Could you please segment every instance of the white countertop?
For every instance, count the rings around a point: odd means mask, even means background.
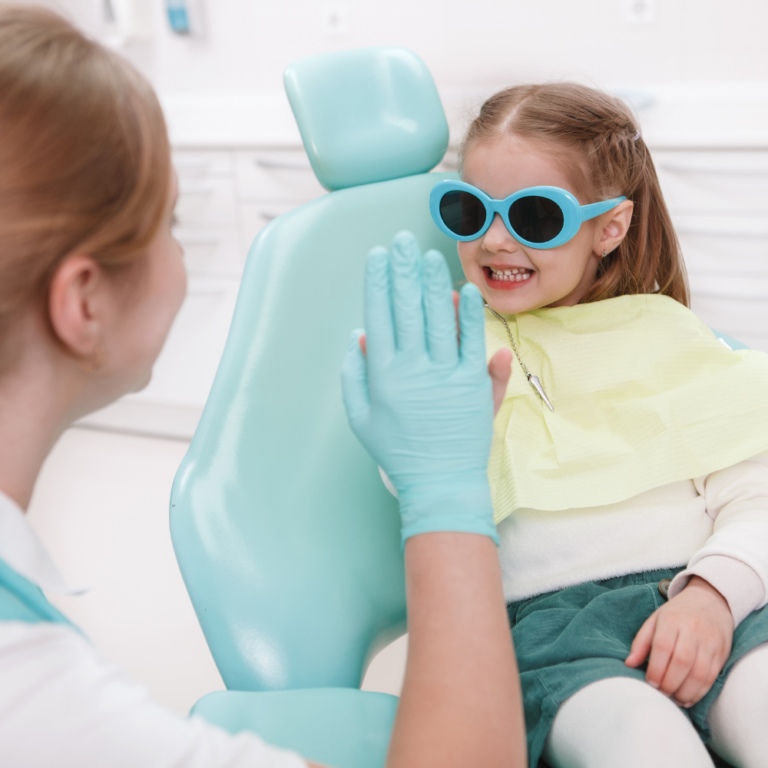
[[[615,87],[609,90],[630,102],[638,114],[646,142],[654,148],[768,148],[768,82],[756,83],[688,83]],[[207,148],[263,147],[292,148],[301,147],[300,137],[285,93],[258,92],[206,93],[160,93],[167,119],[172,143],[175,147]],[[497,88],[442,89],[441,94],[451,128],[451,143],[456,144],[460,139],[467,121],[485,97],[494,92]]]

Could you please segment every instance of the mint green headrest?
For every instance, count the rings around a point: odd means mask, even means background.
[[[422,60],[409,49],[382,47],[337,52],[310,57],[291,64],[285,71],[284,80],[288,97],[300,130],[304,145],[317,178],[326,189],[334,190],[427,172],[440,162],[448,146],[449,133],[447,121],[434,81]]]

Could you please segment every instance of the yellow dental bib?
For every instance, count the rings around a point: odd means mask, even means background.
[[[692,478],[732,465],[768,449],[768,355],[757,351],[729,351],[691,311],[667,296],[635,295],[570,307],[547,308],[505,317],[525,366],[538,376],[556,411],[551,412],[529,384],[516,360],[502,406],[497,416],[489,469],[496,524],[520,508],[551,511],[613,504],[664,484]],[[487,311],[486,338],[489,357],[510,344],[504,324]]]

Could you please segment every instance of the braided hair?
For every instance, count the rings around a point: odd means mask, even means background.
[[[661,190],[651,155],[640,133],[638,124],[628,107],[619,99],[585,86],[569,83],[553,83],[512,87],[497,93],[486,101],[470,126],[460,149],[460,164],[471,146],[478,141],[510,135],[535,143],[556,154],[564,165],[583,204],[624,195],[635,204],[628,234],[616,249],[600,262],[596,282],[581,303],[586,303],[629,294],[656,293],[667,295],[688,307],[689,293],[685,268],[679,244]]]

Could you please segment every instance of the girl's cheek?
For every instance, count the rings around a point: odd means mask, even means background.
[[[477,265],[476,255],[477,247],[471,247],[475,244],[471,241],[467,242],[458,241],[457,248],[459,259],[466,277],[474,282],[478,279],[474,272],[480,268]]]

